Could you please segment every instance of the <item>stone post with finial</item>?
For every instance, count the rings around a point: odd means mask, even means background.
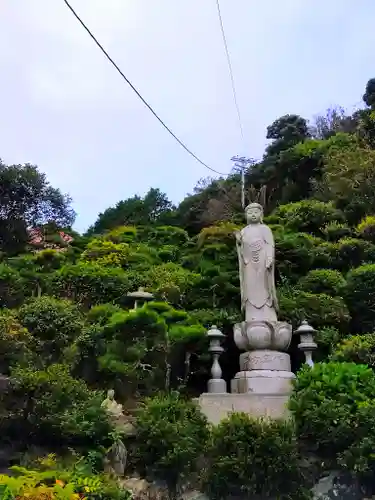
[[[314,341],[314,336],[316,331],[313,327],[309,325],[307,321],[304,320],[296,331],[295,333],[300,335],[300,342],[297,347],[304,353],[305,357],[305,363],[313,368],[314,364],[312,357],[313,352],[317,349],[317,345]]]
[[[224,350],[221,344],[225,336],[214,324],[207,332],[207,336],[210,342],[209,351],[212,355],[211,379],[208,382],[208,393],[227,393],[227,385],[224,379],[222,379],[222,370],[219,361],[220,356]]]

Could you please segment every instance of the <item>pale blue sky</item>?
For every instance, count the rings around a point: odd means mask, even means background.
[[[236,153],[260,158],[264,149],[266,126],[284,113],[299,113],[307,119],[333,105],[341,105],[350,109],[359,104],[368,78],[375,77],[375,0],[221,0],[221,9],[231,55],[247,145],[242,146],[232,97],[229,77],[214,0],[71,0],[72,5],[108,50],[128,77],[165,121],[188,146],[207,163],[219,171],[228,172],[231,167],[230,157]],[[142,195],[152,186],[164,190],[175,203],[181,200],[208,171],[194,160],[171,138],[109,64],[68,10],[62,0],[0,0],[0,42],[1,94],[0,157],[7,163],[35,163],[45,172],[53,185],[72,195],[78,215],[75,228],[83,230],[93,223],[98,213],[120,200],[138,193]]]

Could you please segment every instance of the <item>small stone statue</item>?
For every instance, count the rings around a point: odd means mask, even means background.
[[[272,323],[277,322],[277,316],[276,312],[278,308],[274,275],[275,247],[273,235],[269,227],[263,223],[263,207],[258,203],[250,203],[245,210],[248,225],[240,231],[235,232],[237,249],[239,264],[239,269],[241,293],[241,304],[242,308],[245,312],[245,321],[266,321]]]
[[[101,407],[106,409],[106,410],[108,414],[111,418],[118,419],[124,416],[123,410],[123,406],[115,401],[114,396],[114,390],[110,389],[107,393],[107,398],[102,402]]]

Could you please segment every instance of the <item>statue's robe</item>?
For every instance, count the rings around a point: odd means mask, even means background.
[[[277,322],[277,317],[276,313],[277,307],[277,301],[274,276],[274,264],[275,252],[273,235],[269,227],[263,224],[248,224],[240,233],[240,241],[237,241],[237,248],[239,263],[242,309],[245,310],[245,321],[252,321],[256,320],[262,321]]]

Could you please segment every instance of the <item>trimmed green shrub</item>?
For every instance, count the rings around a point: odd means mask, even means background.
[[[206,458],[208,465],[204,481],[206,489],[211,498],[222,499],[230,497],[249,497],[264,498],[293,499],[298,500],[310,497],[300,470],[298,445],[292,423],[274,420],[257,420],[244,413],[235,413],[212,429],[207,451]]]
[[[325,225],[322,231],[328,241],[334,242],[339,240],[339,239],[352,236],[353,230],[345,224],[334,221]]]
[[[120,307],[111,303],[101,304],[94,306],[87,312],[86,319],[90,324],[94,324],[105,325],[115,313],[121,312],[122,310]]]
[[[315,268],[332,268],[347,272],[351,267],[356,267],[364,263],[373,261],[375,258],[375,245],[367,241],[356,238],[345,237],[334,243],[327,242],[319,245],[312,249],[313,259],[313,264]]]
[[[313,247],[311,251],[312,267],[320,269],[321,268],[328,268],[341,269],[341,261],[339,257],[339,253],[337,243],[323,242]]]
[[[342,336],[337,328],[333,327],[322,327],[317,331],[314,339],[317,344],[318,348],[313,358],[317,361],[323,361],[327,359],[341,339]]]
[[[329,223],[335,221],[340,222],[344,222],[344,216],[342,212],[336,209],[332,203],[326,203],[316,200],[303,200],[297,202],[281,205],[272,214],[278,222],[282,223],[293,231],[306,232],[320,236],[324,236],[324,227]]]
[[[340,344],[336,346],[331,356],[331,360],[337,362],[353,362],[359,364],[366,364],[375,369],[375,336],[374,332],[369,334],[359,335],[353,335],[342,340]]]
[[[338,463],[340,467],[345,469],[353,476],[358,479],[365,497],[370,497],[374,494],[375,466],[375,457],[374,453],[375,445],[375,430],[374,426],[375,416],[375,404],[373,398],[358,404],[354,425],[355,433],[355,439],[351,441],[348,447],[338,455]]]
[[[298,372],[293,393],[290,398],[289,407],[295,419],[299,439],[315,448],[317,452],[333,460],[337,460],[337,454],[346,450],[350,444],[356,442],[357,438],[356,421],[359,404],[372,400],[375,392],[375,373],[366,366],[345,362],[341,363],[329,362],[327,363],[317,363],[313,368],[305,367]]]
[[[21,307],[18,312],[18,318],[22,325],[29,331],[36,341],[36,350],[40,355],[38,359],[41,363],[46,364],[60,361],[64,350],[69,346],[71,342],[81,334],[83,327],[83,319],[78,308],[68,300],[62,300],[47,296],[43,296],[38,298],[33,299]]]
[[[375,243],[375,216],[371,215],[372,216],[367,216],[358,224],[357,228],[357,232],[359,236],[374,243]]]
[[[339,271],[330,269],[315,269],[310,271],[307,275],[300,279],[298,285],[303,291],[318,294],[323,293],[332,296],[341,296],[346,283],[345,279]]]
[[[173,303],[179,303],[184,295],[188,294],[194,286],[200,279],[200,275],[192,272],[175,263],[170,262],[168,263],[155,266],[150,268],[140,276],[140,284],[146,288],[153,291],[158,297],[166,299]]]
[[[343,238],[337,242],[338,257],[340,261],[340,268],[343,270],[348,270],[353,267],[357,267],[363,263],[370,262],[375,260],[375,246],[369,242],[354,238]]]
[[[3,402],[7,417],[3,423],[5,435],[18,440],[24,440],[29,443],[45,443],[50,447],[59,446],[75,446],[94,449],[100,446],[110,445],[112,428],[107,418],[106,411],[100,407],[104,398],[103,394],[89,390],[83,381],[74,379],[65,365],[50,365],[47,369],[40,371],[30,368],[18,368],[13,370],[11,374],[11,388],[3,398]]]
[[[353,319],[353,326],[356,332],[364,333],[375,330],[375,264],[367,264],[359,267],[350,271],[347,276],[347,284],[345,298]]]
[[[281,287],[278,294],[279,298],[280,316],[281,320],[292,322],[296,326],[300,324],[302,320],[307,320],[317,329],[330,326],[346,331],[349,325],[350,317],[347,307],[341,297],[334,297],[324,294],[314,294],[297,290],[286,290]]]
[[[93,262],[98,265],[105,266],[122,267],[124,268],[128,266],[130,251],[129,245],[125,243],[120,243],[116,244],[111,241],[107,241],[100,238],[97,238],[90,241],[87,246],[85,251],[81,255],[81,262]]]
[[[191,401],[186,401],[180,398],[178,394],[173,393],[167,396],[158,396],[147,399],[142,407],[137,413],[136,423],[137,439],[137,458],[141,467],[149,474],[166,482],[173,496],[189,475],[197,471],[198,459],[204,451],[208,436],[208,429],[206,419],[195,404]]]
[[[4,263],[0,263],[0,308],[5,307],[9,308],[16,307],[24,300],[25,294],[24,282],[20,274],[14,269]]]
[[[235,246],[235,241],[234,232],[240,229],[238,225],[231,222],[223,222],[213,226],[207,227],[202,229],[199,234],[197,238],[197,244],[199,248],[206,245],[215,244],[222,244]]]
[[[52,275],[50,279],[50,289],[56,295],[65,298],[72,299],[89,308],[94,305],[102,303],[115,302],[120,302],[127,293],[136,289],[135,284],[135,279],[131,274],[127,274],[121,268],[104,267],[97,264],[81,263],[76,265],[69,265],[65,266]]]
[[[34,340],[26,329],[21,325],[13,311],[5,310],[0,310],[0,373],[8,375],[11,368],[17,364],[26,364],[33,359],[32,352],[35,347]]]
[[[106,240],[112,241],[114,243],[131,243],[137,239],[137,228],[134,226],[120,226],[110,231],[105,233],[103,237]]]
[[[140,228],[138,228],[139,236],[140,241],[145,241],[151,245],[149,246],[162,246],[166,245],[181,246],[187,243],[189,239],[188,233],[182,228],[177,226],[151,226]]]
[[[179,247],[175,245],[163,245],[158,251],[158,255],[162,262],[178,262],[181,251]]]
[[[277,273],[281,276],[288,276],[289,279],[297,279],[302,276],[311,268],[313,261],[313,255],[312,250],[316,242],[314,238],[307,234],[299,233],[281,232],[275,235],[275,251],[276,267]]]

